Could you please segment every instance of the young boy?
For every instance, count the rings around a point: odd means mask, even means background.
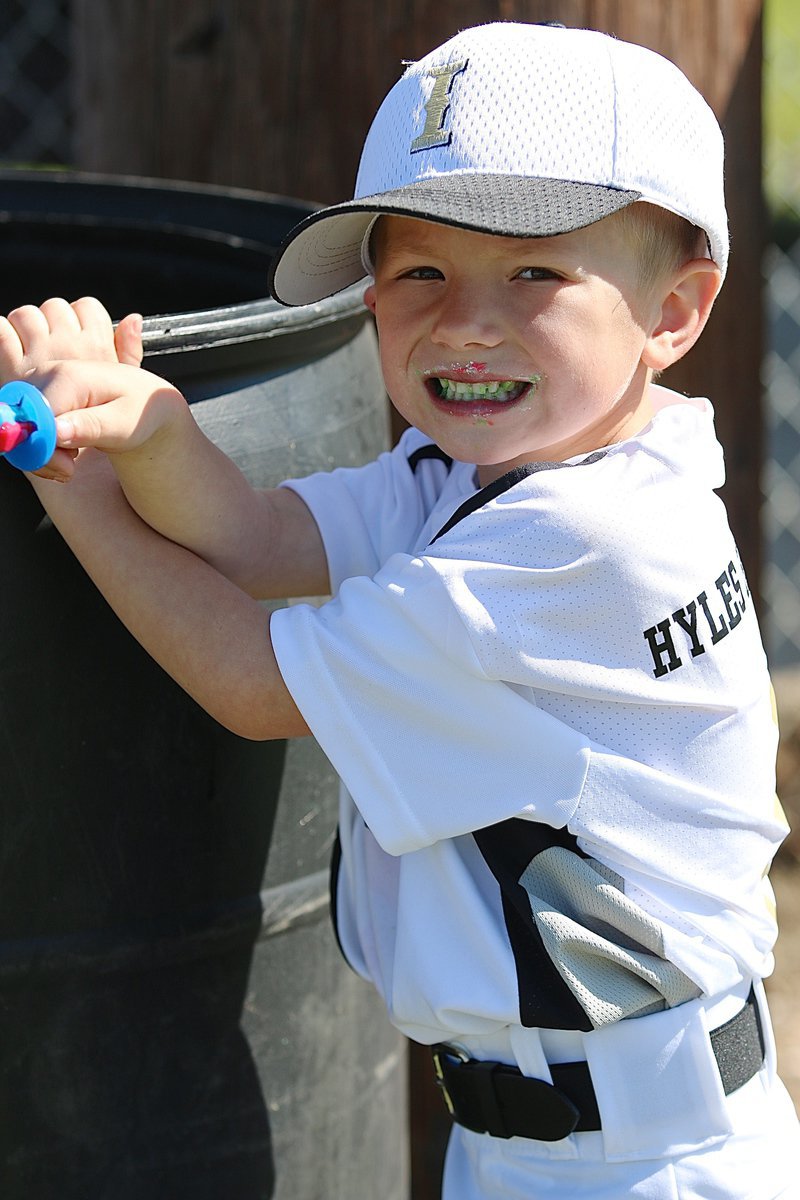
[[[677,69],[655,54],[594,32],[504,23],[467,30],[410,67],[380,108],[366,142],[354,200],[313,215],[292,233],[273,266],[273,292],[287,303],[308,303],[371,274],[365,298],[376,319],[388,392],[411,427],[394,450],[361,470],[337,470],[258,495],[199,430],[175,389],[131,365],[59,363],[34,375],[59,414],[60,449],[34,485],[56,523],[125,621],[160,662],[219,720],[247,738],[316,735],[345,784],[333,881],[335,926],[346,958],[384,996],[392,1021],[409,1036],[429,1045],[454,1122],[443,1187],[446,1200],[769,1198],[795,1196],[800,1137],[792,1105],[778,1078],[763,985],[776,932],[767,868],[786,830],[774,793],[775,732],[767,672],[749,589],[718,497],[724,473],[710,406],[653,384],[700,336],[727,266],[721,135],[710,110]],[[0,367],[43,362],[64,338],[65,307],[53,307],[47,320],[21,309],[0,332]],[[326,594],[335,597],[319,609],[296,604],[267,618],[253,597]]]

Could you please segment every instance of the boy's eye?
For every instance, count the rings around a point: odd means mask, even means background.
[[[552,280],[560,278],[557,273],[550,269],[531,266],[520,270],[517,274],[516,278],[527,280]]]
[[[443,274],[439,269],[429,266],[421,266],[402,272],[402,278],[418,279],[422,280],[443,279]]]

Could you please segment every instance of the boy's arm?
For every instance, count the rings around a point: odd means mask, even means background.
[[[269,613],[202,559],[154,531],[131,509],[100,453],[86,450],[73,482],[68,486],[32,477],[32,483],[51,518],[89,574],[130,631],[160,665],[219,722],[241,736],[258,740],[308,734],[308,729],[283,682],[269,639]],[[69,647],[75,653],[85,648]]]
[[[102,412],[98,409],[74,414],[71,440],[62,438],[51,461],[37,474],[43,479],[70,480],[78,447],[93,444],[109,451],[131,505],[154,529],[199,554],[253,596],[325,595],[329,588],[327,561],[317,526],[303,502],[287,489],[256,493],[231,461],[202,435],[180,393],[155,377],[136,372],[115,376],[117,361],[136,368],[142,359],[141,316],[132,313],[114,327],[104,306],[89,296],[70,304],[57,297],[39,306],[25,305],[0,320],[0,381],[25,378],[42,386],[56,413],[119,398],[121,411]],[[96,362],[74,378],[47,367],[59,360]],[[159,430],[159,418],[171,426]]]
[[[75,448],[58,450],[47,467],[30,478],[46,509],[93,579],[126,624],[160,664],[220,722],[242,736],[257,738],[304,735],[308,731],[283,682],[270,646],[267,612],[200,558],[159,534],[139,517],[128,504],[105,454],[83,450],[74,464]],[[141,319],[133,313],[114,329],[104,307],[91,298],[71,304],[57,298],[37,308],[29,305],[0,320],[0,380],[27,378],[46,391],[56,414],[98,405],[90,423],[93,439],[115,446],[120,462],[129,447],[146,462],[166,451],[166,465],[182,463],[180,445],[169,451],[170,413],[186,414],[187,407],[175,389],[136,368],[141,359]],[[316,523],[298,497],[284,489],[264,509],[272,512],[273,537],[266,542],[277,570],[268,574],[273,595],[302,594],[296,588],[328,576]],[[313,567],[296,571],[294,546],[305,544]],[[72,360],[45,369],[56,355]],[[53,481],[73,478],[68,487]],[[283,571],[283,583],[274,580]]]
[[[327,594],[329,587],[327,560],[318,527],[304,502],[288,489],[255,490],[233,462],[202,433],[181,393],[159,378],[141,370],[69,363],[56,366],[41,383],[56,412],[64,414],[57,421],[60,446],[70,448],[95,447],[107,452],[130,505],[155,530],[199,556],[253,597],[264,598]]]
[[[57,414],[59,446],[74,449],[91,446],[106,451],[130,505],[153,529],[199,556],[253,597],[264,598],[328,594],[329,586],[327,559],[317,525],[303,501],[290,489],[255,490],[236,465],[201,431],[182,395],[172,386],[146,371],[101,364],[61,363],[33,382],[42,388]]]

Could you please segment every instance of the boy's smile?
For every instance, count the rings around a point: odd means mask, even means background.
[[[590,451],[638,431],[649,419],[649,368],[642,360],[650,332],[661,313],[660,301],[640,295],[635,257],[612,217],[582,230],[552,238],[527,239],[500,237],[416,219],[382,216],[374,232],[375,278],[364,299],[376,316],[384,374],[391,399],[400,413],[457,460],[477,463],[482,485],[527,460],[562,460]]]
[[[434,401],[446,404],[469,404],[471,412],[487,414],[520,398],[528,390],[534,389],[540,378],[535,375],[528,381],[486,379],[482,374],[487,364],[469,363],[464,371],[456,368],[445,374],[431,376],[426,381],[426,385]]]

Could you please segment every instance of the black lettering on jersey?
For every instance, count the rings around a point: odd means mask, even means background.
[[[719,624],[716,624],[710,610],[708,603],[708,599],[705,590],[697,596],[698,602],[702,607],[707,621],[711,631],[711,638],[712,644],[715,644],[728,635],[729,630],[721,614],[718,618]]]
[[[697,596],[665,618],[644,631],[643,637],[648,644],[653,662],[653,676],[660,678],[683,666],[686,660],[681,657],[683,642],[687,643],[692,660],[704,654],[709,646],[715,646],[731,633],[740,623],[747,608],[747,600],[750,595],[742,565],[731,560],[725,569],[715,578],[714,585],[722,605],[722,611],[718,611],[718,605],[709,600],[709,593],[713,594],[713,589],[703,590]]]
[[[732,561],[728,568],[735,589],[742,599],[742,603],[744,608],[744,596],[741,589],[744,588],[744,593],[749,600],[751,594],[742,563],[740,558],[737,553],[738,571],[741,572],[741,584],[737,578],[737,571]]]
[[[648,640],[655,665],[653,673],[657,678],[682,666],[682,661],[677,654],[670,630],[670,620],[666,619],[650,629],[644,631],[644,637]]]
[[[697,601],[693,599],[686,607],[675,611],[672,615],[672,620],[690,637],[692,657],[697,657],[705,652],[705,647],[699,639],[697,630],[698,624]]]
[[[715,582],[725,605],[730,630],[734,629],[741,619],[744,611],[744,603],[737,577],[734,563],[730,562],[726,571],[721,574]],[[731,587],[738,591],[740,601],[734,600],[731,594]]]

